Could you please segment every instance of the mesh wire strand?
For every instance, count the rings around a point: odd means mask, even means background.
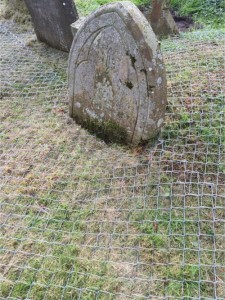
[[[153,148],[138,148],[131,150],[116,145],[110,146],[92,136],[68,118],[67,75],[67,55],[36,42],[31,43],[29,33],[21,33],[10,22],[2,22],[0,26],[0,131],[1,141],[0,148],[1,252],[0,269],[0,299],[225,299],[225,141],[224,70],[222,32],[218,30],[204,31],[183,34],[178,38],[169,39],[162,42],[162,48],[167,69],[169,96],[165,126],[157,143]]]

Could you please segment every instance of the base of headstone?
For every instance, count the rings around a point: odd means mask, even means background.
[[[157,23],[152,22],[150,17],[150,23],[155,33],[158,37],[166,37],[170,35],[177,35],[179,34],[179,30],[177,26],[169,9],[164,9],[162,15],[160,18]]]

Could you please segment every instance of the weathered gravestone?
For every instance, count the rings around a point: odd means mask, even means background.
[[[151,12],[147,15],[147,19],[148,19],[156,35],[160,37],[168,36],[169,35],[178,34],[179,32],[178,28],[168,7],[167,2],[166,0],[152,0],[152,8]]]
[[[84,22],[76,34],[71,48],[69,62],[69,84],[70,106],[70,116],[85,127],[109,140],[120,142],[137,144],[155,137],[159,132],[164,120],[167,97],[166,79],[164,66],[158,42],[148,22],[135,5],[129,2],[118,2],[104,6],[89,16]]]
[[[39,40],[45,42],[54,48],[59,49],[65,51],[69,51],[72,43],[73,37],[70,26],[70,24],[77,20],[78,16],[75,5],[73,0],[40,0],[36,1],[30,0],[24,0],[30,13],[33,21],[36,34]]]

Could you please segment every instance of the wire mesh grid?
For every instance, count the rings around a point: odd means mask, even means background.
[[[179,38],[162,41],[162,48],[167,69],[169,96],[165,126],[157,143],[153,147],[129,149],[116,145],[108,145],[91,135],[68,118],[67,81],[66,77],[67,55],[50,49],[36,42],[30,43],[28,34],[18,33],[14,25],[7,22],[0,25],[1,58],[0,63],[0,126],[1,142],[0,146],[1,252],[0,299],[225,299],[225,129],[223,38],[221,30],[201,31],[183,34]]]

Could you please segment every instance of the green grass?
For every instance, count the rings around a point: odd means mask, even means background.
[[[86,15],[90,14],[90,13],[98,8],[102,5],[113,2],[117,2],[117,0],[85,0],[87,1],[80,0],[76,0],[75,2],[77,7],[80,14],[81,16]],[[149,0],[131,0],[134,4],[138,6],[138,5],[142,5],[149,4]]]
[[[172,9],[176,10],[181,16],[189,16],[193,17],[196,22],[201,24],[206,25],[217,28],[224,27],[225,23],[225,5],[223,0],[170,0],[170,4]],[[89,0],[85,1],[79,0],[75,0],[80,15],[87,15],[98,8],[102,5],[112,2],[116,2],[116,0]],[[151,2],[151,0],[132,0],[133,3],[138,6],[143,5],[149,5]]]
[[[195,21],[196,21],[205,25],[209,25],[209,26],[218,28],[219,27],[224,27],[225,23],[225,2],[222,0],[170,0],[171,5],[174,9],[178,11],[180,15],[185,16],[193,16]]]
[[[169,39],[161,43],[167,68],[169,93],[166,123],[162,131],[163,149],[158,148],[152,153],[147,149],[140,153],[138,149],[129,149],[116,145],[107,145],[67,118],[67,104],[65,100],[66,68],[67,57],[62,56],[38,43],[32,48],[31,57],[20,48],[12,54],[11,49],[18,47],[9,39],[2,49],[7,49],[6,63],[8,72],[1,71],[8,84],[4,85],[3,99],[0,103],[1,155],[1,221],[1,277],[0,297],[16,299],[72,299],[124,300],[128,294],[132,299],[157,298],[185,299],[202,297],[214,300],[214,263],[216,258],[218,282],[217,297],[224,296],[224,217],[224,161],[222,155],[222,147],[224,143],[224,95],[221,90],[223,71],[222,59],[223,51],[221,30],[182,34],[179,40]],[[23,55],[22,63],[13,64]],[[35,93],[28,97],[28,91]]]

